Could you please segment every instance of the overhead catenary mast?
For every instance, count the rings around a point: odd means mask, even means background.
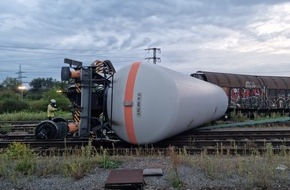
[[[17,80],[18,79],[22,85],[23,82],[22,79],[25,78],[26,78],[26,77],[22,75],[24,73],[21,68],[21,63],[19,66],[19,71],[14,74],[18,74]]]
[[[159,48],[148,48],[144,50],[147,51],[151,51],[152,49],[153,53],[153,57],[148,57],[144,59],[147,60],[151,60],[152,59],[153,60],[153,64],[156,64],[157,61],[161,62],[161,58],[160,57],[156,57],[156,52],[159,51],[157,52],[161,53],[161,49]]]

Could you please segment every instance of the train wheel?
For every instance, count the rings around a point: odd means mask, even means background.
[[[63,122],[59,122],[58,124],[57,122],[58,132],[57,137],[59,138],[63,138],[67,136],[69,129],[67,124]]]
[[[67,120],[63,118],[57,117],[55,118],[53,118],[52,121],[56,123],[61,122],[66,122],[67,124]]]
[[[68,121],[67,120],[63,118],[57,117],[58,118],[54,118],[51,120],[55,123],[64,123],[64,124],[68,125]]]
[[[62,67],[61,72],[61,77],[62,81],[67,81],[70,79],[71,71],[70,73],[70,68],[68,67]]]
[[[56,139],[58,134],[58,129],[57,125],[53,121],[47,120],[48,121],[44,121],[39,124],[38,125],[35,130],[35,135],[36,139],[46,140],[49,139]]]
[[[62,138],[66,137],[69,130],[68,125],[68,121],[66,119],[62,118],[55,118],[51,120],[55,123],[56,123],[56,124],[58,128],[58,133],[57,138]]]

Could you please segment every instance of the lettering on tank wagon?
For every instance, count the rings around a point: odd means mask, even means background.
[[[142,112],[141,108],[142,98],[142,93],[140,92],[138,92],[137,97],[137,117],[141,117],[141,110]]]

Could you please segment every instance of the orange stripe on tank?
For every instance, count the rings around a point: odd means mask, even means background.
[[[133,102],[133,99],[134,87],[137,74],[140,64],[140,62],[135,62],[131,67],[129,72],[127,80],[126,85],[125,93],[124,104],[127,102]],[[124,113],[126,129],[127,135],[130,142],[134,144],[137,144],[137,141],[135,133],[133,118],[133,105],[129,106],[124,105]]]

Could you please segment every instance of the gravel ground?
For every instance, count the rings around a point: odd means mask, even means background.
[[[79,180],[75,180],[69,177],[65,177],[57,175],[42,177],[31,176],[18,179],[13,183],[7,180],[0,179],[0,189],[7,190],[17,189],[26,190],[46,190],[50,189],[59,190],[77,190],[81,189],[92,190],[100,190],[104,189],[105,183],[111,170],[98,168],[95,168],[91,173]],[[179,173],[184,186],[179,189],[209,189],[213,190],[220,189],[252,189],[244,180],[237,176],[232,176],[228,179],[223,179],[223,176],[219,179],[210,179],[205,173],[186,163],[182,162],[179,166]],[[163,157],[128,157],[122,158],[122,165],[117,169],[135,169],[156,168],[160,168],[164,171],[164,176],[144,177],[144,180],[146,184],[145,189],[151,189],[168,190],[176,189],[171,186],[172,172],[172,164],[169,157]],[[290,189],[290,186],[279,184],[273,184],[272,189]],[[263,188],[254,188],[258,190]]]

